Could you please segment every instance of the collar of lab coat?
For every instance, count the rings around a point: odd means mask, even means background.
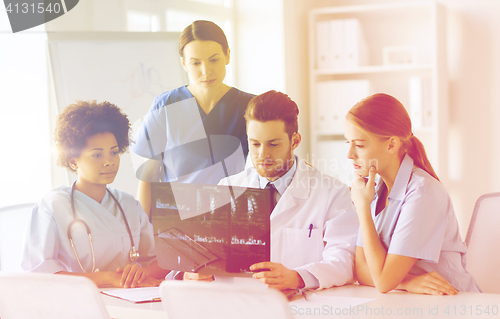
[[[275,208],[271,216],[272,219],[275,216],[279,215],[297,205],[298,205],[296,199],[308,199],[310,195],[310,183],[311,185],[309,166],[300,158],[296,157],[297,161],[297,168],[294,176],[290,184],[280,199]]]
[[[414,164],[413,160],[407,153],[400,165],[398,172],[395,179],[393,187],[390,194],[388,196],[389,199],[399,200],[401,201],[404,199],[409,181],[410,180]]]

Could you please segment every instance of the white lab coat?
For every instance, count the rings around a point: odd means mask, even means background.
[[[39,201],[32,210],[31,220],[23,255],[22,268],[27,271],[53,273],[62,271],[75,272],[83,272],[77,261],[75,254],[69,242],[67,231],[70,223],[73,219],[70,196],[72,188],[61,186],[52,190]],[[74,196],[77,218],[84,220],[90,228],[93,244],[96,268],[102,271],[114,271],[118,268],[123,268],[129,263],[130,239],[121,213],[114,201],[107,192],[100,204],[80,191],[75,190]],[[135,245],[141,256],[140,261],[149,261],[154,258],[155,254],[153,231],[147,216],[142,208],[132,195],[109,188],[122,207],[127,218],[133,237]],[[81,264],[87,272],[92,271],[92,259],[89,238],[83,225],[79,223],[74,225],[72,233],[73,239]]]
[[[318,280],[320,289],[343,285],[353,281],[353,270],[355,246],[359,224],[357,216],[352,203],[348,187],[337,179],[323,174],[300,159],[298,159],[296,172],[290,184],[278,202],[271,215],[271,261],[281,263],[288,268],[297,270],[300,274],[301,270],[306,270]],[[220,185],[226,185],[259,188],[259,181],[258,174],[253,166],[240,173],[221,180]],[[309,227],[312,223],[313,227],[309,238]]]

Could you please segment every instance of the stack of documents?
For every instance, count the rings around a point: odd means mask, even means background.
[[[320,21],[316,22],[316,69],[345,69],[354,68],[368,64],[368,51],[364,35],[361,24],[358,19],[337,19],[333,20]]]

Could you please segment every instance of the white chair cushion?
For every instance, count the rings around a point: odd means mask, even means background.
[[[65,275],[32,273],[14,274],[6,274],[0,274],[0,318],[5,319],[30,318],[61,319],[110,319],[97,286],[89,279],[84,277]]]
[[[467,234],[466,243],[468,247],[468,251],[466,257],[467,263],[466,268],[473,276],[478,284],[485,293],[500,293],[500,193],[494,193],[481,196],[476,203]]]
[[[186,281],[164,281],[160,286],[163,307],[167,313],[169,319],[227,319],[252,319],[256,318],[263,319],[286,319],[291,318],[287,300],[284,295],[276,290],[269,288],[253,279],[257,284],[246,284],[242,282],[228,283],[208,282]]]
[[[10,272],[22,272],[21,265],[24,243],[26,239],[26,231],[27,231],[32,209],[35,204],[32,203],[18,205],[5,207],[0,209],[0,270]]]

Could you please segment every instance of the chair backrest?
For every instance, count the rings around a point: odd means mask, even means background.
[[[89,279],[85,277],[66,275],[31,273],[24,273],[6,274],[0,274],[0,318],[5,319],[30,318],[64,319],[108,319],[110,318],[105,307],[103,300],[96,285]]]
[[[0,271],[17,272],[22,272],[21,265],[24,243],[26,239],[26,233],[32,209],[35,204],[33,203],[29,203],[23,204],[0,208]]]
[[[162,303],[169,319],[197,319],[201,318],[208,319],[253,319],[257,318],[262,319],[287,319],[291,317],[290,311],[286,297],[278,291],[264,286],[250,285],[231,283],[206,282],[190,281],[164,281],[160,286],[160,290],[162,299]]]
[[[467,262],[466,267],[467,271],[471,273],[474,278],[483,291],[489,293],[500,293],[500,193],[492,193],[481,196],[476,202],[469,226],[466,238],[466,243],[468,250],[466,257]]]

